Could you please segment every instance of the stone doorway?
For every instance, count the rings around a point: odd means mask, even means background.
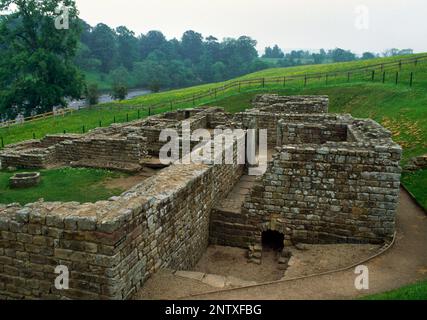
[[[262,232],[262,243],[263,251],[267,251],[282,252],[284,248],[284,241],[285,239],[284,234],[277,231],[269,230]]]

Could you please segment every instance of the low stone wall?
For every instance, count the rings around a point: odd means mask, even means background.
[[[21,148],[14,145],[7,148],[0,153],[0,160],[3,168],[11,167],[41,169],[59,163],[67,163],[75,161],[88,162],[93,162],[98,168],[119,169],[126,167],[126,164],[138,165],[141,160],[146,157],[146,142],[144,138],[133,135],[117,138],[105,136],[86,137],[77,135],[50,135],[43,139]]]
[[[21,207],[16,205],[0,206],[0,297],[20,299],[128,299],[139,289],[150,275],[162,268],[188,269],[195,265],[208,246],[210,212],[216,201],[228,193],[243,173],[243,166],[233,165],[193,165],[173,165],[120,196],[107,201],[101,201],[94,204],[60,203],[36,203]],[[70,290],[59,291],[54,286],[54,280],[58,275],[53,272],[58,265],[67,266],[70,272]]]
[[[262,95],[256,96],[253,102],[254,108],[266,112],[281,113],[296,114],[300,113],[302,114],[317,113],[319,114],[324,113],[328,113],[329,105],[329,96],[281,96],[274,94],[264,94]]]
[[[133,166],[137,167],[142,159],[146,157],[147,153],[146,148],[146,142],[144,138],[134,135],[130,135],[124,138],[114,138],[104,137],[88,138],[71,141],[65,141],[55,145],[55,156],[56,162],[62,163],[79,162],[80,164],[89,163],[99,168],[120,169],[124,169],[128,166]]]
[[[348,135],[348,126],[344,124],[328,123],[310,124],[312,123],[290,123],[280,120],[278,128],[278,138],[277,145],[280,146],[286,144],[303,144],[307,143],[322,144],[333,141],[347,141]]]
[[[404,167],[405,171],[415,171],[425,169],[427,168],[427,155],[423,155],[423,156],[416,157],[411,159],[407,165]]]

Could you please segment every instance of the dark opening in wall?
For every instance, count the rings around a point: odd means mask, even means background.
[[[269,230],[262,233],[262,241],[263,249],[278,251],[282,251],[284,248],[284,236],[282,233],[275,231]]]
[[[191,116],[191,115],[190,111],[185,111],[185,116],[184,114],[185,119],[189,119]]]

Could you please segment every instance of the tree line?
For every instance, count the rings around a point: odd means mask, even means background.
[[[267,59],[276,60],[272,64],[279,67],[284,67],[297,66],[307,64],[316,64],[340,62],[346,62],[358,60],[366,60],[381,57],[387,57],[413,54],[413,49],[397,49],[395,48],[386,50],[382,53],[365,52],[360,56],[348,50],[337,48],[330,50],[321,49],[317,52],[302,50],[293,50],[290,52],[285,54],[283,50],[277,45],[272,46],[274,47],[266,47],[262,58]]]
[[[219,39],[211,35],[206,37],[193,30],[186,31],[179,39],[166,39],[162,32],[154,30],[138,35],[124,26],[113,28],[101,23],[93,27],[79,18],[75,0],[0,0],[0,119],[12,118],[19,114],[26,116],[51,111],[53,107],[66,106],[67,99],[79,99],[84,95],[90,104],[96,104],[99,96],[98,84],[103,80],[111,86],[112,97],[123,100],[129,87],[147,88],[155,92],[165,89],[222,81],[267,68],[320,63],[350,61],[359,58],[353,53],[344,49],[324,50],[315,53],[307,51],[293,51],[286,54],[277,46],[267,48],[261,60],[256,49],[257,41],[247,36]],[[385,54],[392,55],[410,52],[392,49]],[[365,53],[361,58],[366,59],[376,57],[374,53]],[[58,28],[58,21],[67,20],[66,27]],[[66,15],[58,14],[58,8],[67,8]]]
[[[227,38],[221,41],[213,36],[204,37],[200,33],[190,30],[185,32],[180,39],[167,40],[162,32],[154,30],[138,36],[132,31],[123,26],[113,29],[102,23],[92,27],[81,20],[82,32],[75,62],[83,70],[102,74],[117,82],[124,82],[127,86],[148,88],[154,91],[166,88],[182,87],[209,82],[218,82],[268,67],[268,64],[257,61],[258,55],[256,48],[257,42],[249,37],[243,36],[236,39],[232,38]]]

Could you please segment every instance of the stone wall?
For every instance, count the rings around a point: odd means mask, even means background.
[[[163,170],[156,176],[152,177],[120,196],[93,204],[63,203],[35,203],[23,207],[13,204],[0,207],[0,298],[29,299],[127,299],[139,290],[148,277],[161,268],[187,269],[193,267],[204,252],[208,244],[210,212],[215,202],[226,195],[243,173],[243,167],[236,165],[206,165],[202,164],[182,165],[177,164]],[[70,273],[70,289],[61,291],[54,288],[55,268],[59,265],[68,266]]]
[[[416,157],[411,159],[407,165],[404,167],[405,171],[415,171],[425,169],[427,168],[427,155],[423,155],[423,156]]]
[[[311,123],[287,123],[282,120],[279,122],[278,133],[278,139],[277,144],[278,146],[288,144],[305,144],[307,143],[322,144],[333,141],[347,141],[348,126],[344,124],[326,123],[313,124]]]
[[[57,163],[71,163],[76,166],[101,168],[128,171],[137,171],[140,167],[140,161],[147,156],[146,140],[140,136],[134,135],[129,135],[124,138],[116,138],[102,137],[88,138],[71,141],[65,141],[55,145],[55,158]]]
[[[280,225],[276,230],[284,233],[286,238],[290,243],[301,242],[312,243],[365,242],[380,243],[393,236],[395,228],[395,212],[398,202],[400,182],[400,169],[398,163],[401,156],[401,150],[394,148],[369,152],[356,146],[347,146],[351,148],[317,147],[312,146],[296,147],[289,146],[281,149],[280,153],[276,154],[272,163],[259,186],[255,188],[245,203],[244,212],[250,216],[247,222],[251,225],[265,226]],[[253,234],[255,244],[259,241],[263,227]]]
[[[353,119],[350,115],[301,115],[280,115],[277,126],[278,134],[276,152],[268,166],[267,173],[260,177],[245,201],[241,212],[222,214],[218,211],[213,217],[211,228],[213,242],[220,244],[246,248],[261,244],[262,231],[270,230],[279,231],[285,235],[286,245],[291,245],[299,242],[312,243],[381,243],[391,238],[395,231],[395,217],[399,197],[401,169],[399,165],[402,153],[402,148],[391,140],[391,133],[372,120]],[[270,115],[270,120],[277,115]],[[250,112],[242,117],[249,116]]]
[[[131,134],[126,137],[88,136],[68,135],[51,135],[39,141],[35,141],[30,145],[21,146],[17,145],[10,146],[0,153],[0,160],[3,168],[11,167],[40,169],[59,164],[67,164],[71,162],[78,162],[82,166],[91,166],[99,168],[125,170],[132,167],[132,171],[139,168],[139,162],[147,156],[145,139]]]
[[[264,112],[280,113],[297,114],[299,113],[303,114],[316,113],[320,114],[323,113],[328,113],[329,105],[329,96],[281,96],[273,94],[264,94],[255,97],[253,104],[254,108]]]
[[[165,143],[159,140],[161,131],[168,128],[181,131],[181,121],[185,120],[193,131],[201,128],[212,129],[219,125],[231,123],[231,116],[225,113],[223,109],[215,107],[202,107],[193,109],[180,110],[152,116],[148,118],[122,124],[114,124],[105,128],[97,128],[83,135],[50,135],[41,140],[36,140],[8,146],[0,152],[0,161],[3,168],[11,167],[30,168],[45,168],[56,165],[62,165],[73,161],[79,166],[88,166],[115,170],[134,171],[139,169],[139,163],[149,156],[157,157],[160,149]]]

